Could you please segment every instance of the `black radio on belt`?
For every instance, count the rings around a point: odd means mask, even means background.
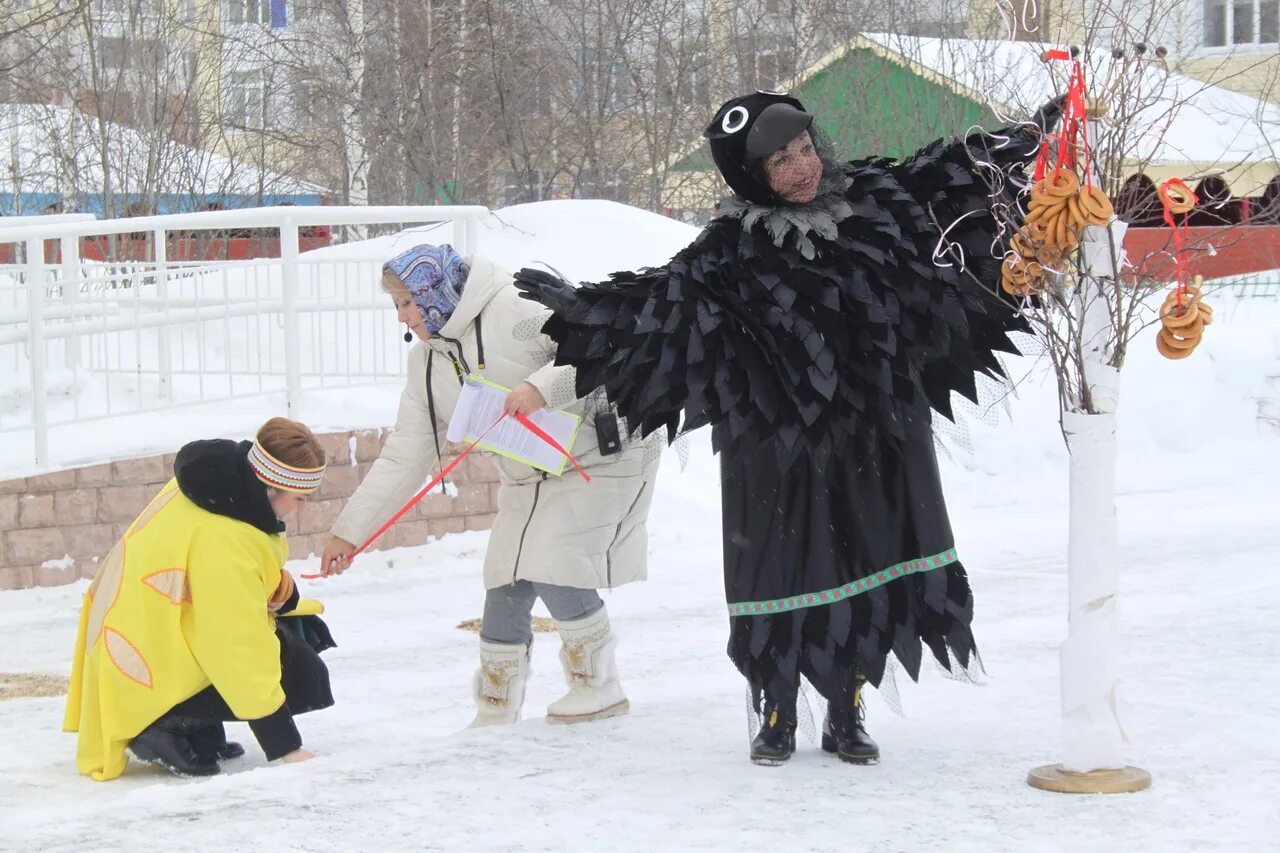
[[[597,436],[599,450],[602,456],[614,455],[622,450],[622,444],[617,418],[613,413],[598,416],[595,420],[595,428]]]

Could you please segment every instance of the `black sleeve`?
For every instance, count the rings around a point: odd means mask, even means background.
[[[274,761],[302,747],[301,737],[287,704],[282,704],[279,709],[268,716],[247,722],[250,728],[269,761]]]
[[[614,274],[608,281],[575,287],[541,271],[523,268],[514,278],[523,297],[540,302],[554,312],[542,330],[557,343],[556,364],[576,367],[578,396],[603,387],[630,431],[648,434],[662,429],[671,441],[679,432],[726,422],[736,437],[751,421],[744,411],[750,407],[743,387],[729,387],[729,376],[743,380],[746,372],[735,368],[735,345],[751,343],[739,329],[754,322],[749,307],[742,304],[734,288],[725,286],[723,276],[735,255],[737,227],[717,221],[663,267]],[[748,359],[756,348],[746,346]]]

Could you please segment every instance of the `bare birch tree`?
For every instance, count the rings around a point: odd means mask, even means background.
[[[1116,420],[1121,373],[1133,341],[1152,323],[1193,322],[1199,299],[1195,291],[1168,291],[1172,233],[1159,246],[1125,254],[1127,217],[1139,213],[1147,224],[1164,224],[1160,202],[1123,192],[1128,180],[1147,171],[1163,181],[1170,162],[1183,162],[1180,176],[1191,186],[1234,171],[1257,153],[1240,120],[1235,138],[1195,131],[1221,122],[1222,90],[1173,72],[1164,43],[1181,5],[1174,0],[1113,0],[1038,19],[1031,1],[1005,10],[1002,35],[1036,38],[1026,49],[1002,47],[985,71],[980,57],[970,56],[952,71],[989,97],[993,112],[1021,119],[1049,95],[1069,91],[1075,55],[1090,99],[1076,136],[1059,139],[1050,150],[1045,179],[1007,217],[1006,289],[1024,297],[1023,312],[1034,328],[1057,380],[1062,428],[1070,457],[1069,578],[1069,632],[1061,651],[1063,722],[1062,763],[1033,770],[1029,782],[1055,790],[1134,790],[1149,783],[1149,775],[1124,765],[1124,731],[1118,713],[1118,550],[1115,512]],[[1183,250],[1193,253],[1230,238],[1231,223],[1226,222]],[[1071,217],[1069,228],[1045,231],[1050,209]],[[1123,203],[1116,218],[1100,201],[1102,194]],[[1041,63],[1038,53],[1050,48],[1062,57]],[[1209,210],[1221,200],[1207,199],[1192,212]],[[1196,335],[1202,334],[1208,311],[1196,320]],[[1066,39],[1078,39],[1077,51],[1068,55]]]

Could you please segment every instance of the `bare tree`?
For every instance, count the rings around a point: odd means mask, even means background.
[[[774,87],[796,75],[869,20],[941,31],[949,26],[945,1],[900,0],[888,11],[865,0],[749,0],[745,6],[709,0],[430,0],[368,0],[354,5],[336,0],[310,0],[284,28],[270,30],[265,44],[247,44],[238,63],[260,61],[296,108],[291,146],[317,168],[340,176],[344,199],[385,201],[470,200],[502,204],[561,196],[610,198],[656,209],[666,206],[673,166],[721,98],[756,86]]]
[[[82,5],[21,69],[24,85],[42,95],[23,108],[8,110],[11,163],[15,183],[39,194],[56,193],[55,205],[64,210],[93,209],[109,217],[180,209],[197,209],[207,204],[253,202],[297,192],[303,184],[269,167],[273,152],[250,149],[228,131],[230,111],[238,121],[260,127],[268,102],[241,100],[236,109],[228,111],[221,71],[224,49],[220,26],[209,27],[194,3],[150,3],[144,0],[100,0]]]
[[[21,69],[60,38],[61,32],[80,16],[93,0],[70,0],[58,3],[44,3],[33,0],[0,0],[0,79],[11,81],[22,78]],[[3,92],[0,100],[10,100],[16,92]]]
[[[1248,155],[1240,146],[1247,123],[1240,119],[1235,139],[1186,130],[1220,123],[1220,90],[1171,71],[1163,41],[1182,6],[1173,0],[1112,0],[1087,7],[1088,15],[1045,18],[1040,34],[1045,42],[1021,49],[1001,47],[986,67],[981,57],[966,56],[953,72],[989,98],[993,112],[1019,119],[1047,95],[1087,88],[1087,109],[1070,108],[1076,119],[1048,151],[1044,179],[1024,190],[1018,208],[1002,213],[1011,250],[1005,257],[1005,290],[1023,299],[1023,313],[1038,334],[1057,380],[1062,428],[1071,460],[1071,490],[1068,555],[1070,630],[1062,651],[1063,763],[1033,771],[1032,784],[1063,791],[1064,768],[1099,790],[1131,790],[1150,781],[1142,772],[1123,765],[1124,732],[1116,711],[1117,668],[1115,658],[1118,557],[1115,513],[1116,409],[1120,394],[1120,375],[1132,342],[1151,324],[1161,323],[1160,351],[1173,358],[1185,357],[1212,316],[1193,287],[1166,291],[1169,265],[1158,261],[1175,247],[1171,239],[1139,258],[1125,253],[1127,223],[1112,214],[1110,198],[1123,203],[1121,214],[1164,217],[1160,203],[1144,211],[1122,192],[1135,173],[1156,172],[1181,159],[1187,184],[1237,169]],[[1006,10],[1005,34],[1036,28],[1031,2]],[[1207,238],[1221,245],[1233,226],[1225,221]],[[1067,40],[1078,42],[1078,52],[1066,52]],[[1188,253],[1204,248],[1193,244],[1182,247]],[[1051,47],[1047,63],[1038,54]]]

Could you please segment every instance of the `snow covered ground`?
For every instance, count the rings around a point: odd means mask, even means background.
[[[723,653],[728,626],[721,594],[717,466],[700,434],[685,471],[669,453],[651,520],[650,581],[613,591],[606,598],[622,640],[618,659],[634,712],[628,717],[568,729],[544,724],[541,713],[561,689],[555,639],[538,634],[525,722],[511,728],[466,731],[476,638],[454,626],[480,613],[483,533],[451,536],[427,546],[373,554],[340,579],[307,585],[323,602],[340,647],[328,653],[338,705],[299,720],[306,742],[321,758],[296,766],[265,766],[245,726],[231,726],[250,753],[210,780],[177,780],[146,767],[104,785],[76,776],[73,737],[59,732],[62,699],[0,700],[0,850],[608,850],[694,849],[955,851],[1280,850],[1280,668],[1277,662],[1280,436],[1259,434],[1254,397],[1276,372],[1280,302],[1219,299],[1217,323],[1193,358],[1176,364],[1158,358],[1148,335],[1135,343],[1123,381],[1119,492],[1126,721],[1133,738],[1128,760],[1153,772],[1155,787],[1136,796],[1086,797],[1044,793],[1025,786],[1026,770],[1058,759],[1057,645],[1065,634],[1066,460],[1044,367],[1029,357],[1011,365],[1020,390],[1001,426],[970,424],[971,453],[943,462],[953,522],[977,596],[977,634],[990,679],[981,689],[947,680],[927,667],[920,685],[900,680],[905,719],[871,697],[869,725],[885,756],[879,767],[841,765],[803,737],[799,754],[784,768],[749,765],[745,687]],[[81,585],[0,594],[0,672],[68,672]]]
[[[327,654],[339,705],[300,721],[307,744],[322,756],[306,765],[265,767],[244,725],[231,726],[250,752],[216,779],[179,781],[146,767],[104,785],[75,776],[72,736],[59,733],[61,699],[0,702],[0,725],[9,747],[0,751],[0,849],[26,850],[424,850],[784,849],[789,850],[1266,850],[1280,844],[1280,770],[1275,729],[1280,684],[1274,654],[1280,598],[1274,489],[1277,451],[1205,481],[1190,473],[1182,486],[1127,481],[1120,501],[1131,761],[1154,772],[1155,786],[1143,794],[1103,798],[1048,794],[1024,785],[1028,768],[1057,759],[1057,643],[1064,631],[1065,503],[1060,475],[1038,483],[958,473],[950,488],[954,518],[978,600],[978,633],[991,680],[977,689],[927,673],[921,685],[901,684],[907,719],[895,717],[873,696],[869,722],[885,753],[881,766],[843,766],[806,741],[789,767],[757,768],[747,762],[745,690],[723,653],[726,625],[720,588],[714,462],[698,451],[686,472],[668,464],[654,517],[650,581],[613,592],[607,601],[623,639],[619,659],[634,710],[629,717],[573,728],[547,726],[539,717],[560,688],[555,640],[538,635],[526,721],[511,729],[461,731],[470,718],[466,689],[475,661],[475,637],[452,626],[479,613],[482,533],[453,536],[428,546],[376,555],[339,580],[311,588],[323,599],[341,647]],[[81,586],[0,594],[0,671],[67,671]]]

